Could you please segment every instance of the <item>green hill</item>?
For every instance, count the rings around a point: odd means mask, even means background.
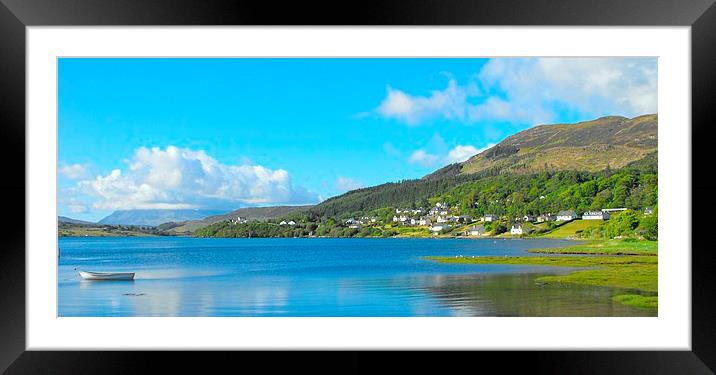
[[[516,173],[530,173],[548,170],[571,170],[598,171],[607,168],[618,169],[657,150],[658,140],[657,129],[658,119],[656,114],[640,116],[632,119],[616,116],[604,117],[596,120],[572,124],[544,125],[537,126],[508,137],[497,145],[469,159],[462,164],[461,173],[473,173],[495,168]]]
[[[168,233],[179,234],[190,233],[214,223],[224,221],[228,219],[235,219],[238,217],[251,220],[266,220],[284,216],[294,212],[305,210],[313,206],[275,206],[271,207],[249,207],[241,208],[225,214],[209,216],[199,220],[195,220],[180,222],[171,222],[160,225],[159,228],[166,230]]]
[[[314,206],[286,213],[267,225],[233,226],[223,223],[215,223],[201,231],[201,236],[296,236],[317,235],[346,236],[392,236],[401,234],[392,221],[395,209],[430,208],[438,202],[446,203],[451,209],[451,215],[479,217],[489,213],[501,217],[501,228],[525,214],[536,215],[570,209],[580,212],[608,208],[626,207],[636,210],[656,206],[658,202],[657,115],[647,115],[631,119],[613,116],[582,123],[539,126],[513,135],[494,147],[472,157],[465,162],[446,166],[420,179],[399,181],[351,191],[329,199]],[[367,216],[376,221],[352,229],[345,225],[345,219]],[[554,235],[571,236],[584,229],[572,229],[570,225]],[[277,228],[276,223],[282,219],[297,221],[297,226]]]

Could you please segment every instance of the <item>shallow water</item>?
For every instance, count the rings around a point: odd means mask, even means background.
[[[569,246],[571,241],[544,239],[506,240],[480,239],[332,239],[316,238],[294,239],[207,239],[176,237],[152,238],[59,238],[60,251],[58,281],[58,316],[653,316],[655,311],[635,309],[610,301],[616,290],[602,287],[539,285],[533,280],[541,275],[570,272],[564,268],[506,265],[458,265],[442,264],[421,259],[431,255],[466,256],[531,255],[526,249]],[[135,281],[82,281],[74,268],[92,271],[136,271]]]

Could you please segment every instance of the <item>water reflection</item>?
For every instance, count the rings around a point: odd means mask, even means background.
[[[529,316],[534,317],[557,316],[656,316],[656,310],[644,310],[634,308],[612,301],[612,296],[623,291],[612,288],[577,285],[543,284],[537,283],[535,279],[545,274],[527,273],[523,274],[476,275],[464,276],[452,276],[445,278],[442,282],[426,287],[425,290],[451,309],[455,315],[464,316]],[[633,290],[628,293],[639,293]]]
[[[528,248],[564,244],[560,242],[523,241],[361,240],[217,240],[162,238],[158,239],[98,239],[61,241],[63,255],[60,259],[58,282],[60,316],[554,316],[655,316],[656,311],[634,309],[611,301],[616,289],[579,286],[539,285],[534,279],[545,273],[569,272],[564,268],[549,269],[537,266],[481,265],[445,265],[421,259],[426,255],[464,254],[468,256],[502,254],[523,255]],[[73,267],[95,270],[137,271],[135,281],[81,281]]]

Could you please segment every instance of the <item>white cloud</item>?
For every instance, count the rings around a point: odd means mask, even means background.
[[[478,149],[471,145],[458,145],[451,149],[446,158],[446,162],[451,163],[463,162],[471,157],[480,153],[494,146],[496,144],[492,143],[480,149]]]
[[[503,58],[490,60],[480,71],[478,78],[483,88],[490,92],[500,92],[503,98],[492,96],[483,103],[470,109],[470,119],[474,121],[485,119],[510,119],[514,122],[522,121],[541,122],[550,121],[555,118],[554,107],[560,107],[581,114],[596,116],[611,114],[616,115],[633,116],[657,112],[657,59],[648,58]]]
[[[69,165],[64,165],[59,168],[59,173],[71,179],[80,179],[86,177],[87,173],[87,166],[80,164],[73,164]]]
[[[342,193],[357,189],[364,187],[364,185],[359,181],[350,178],[339,176],[335,182],[335,188],[341,193]]]
[[[429,96],[417,96],[389,87],[386,97],[376,111],[380,115],[414,125],[436,119],[451,120],[467,123],[497,121],[533,124],[550,122],[557,118],[556,110],[565,111],[586,118],[607,115],[621,115],[629,117],[657,112],[657,62],[655,58],[496,58],[488,61],[476,75],[476,80],[463,86],[459,85],[455,79],[450,78],[446,89],[432,92]]]
[[[440,158],[436,155],[431,154],[422,149],[414,151],[408,159],[408,162],[418,164],[422,166],[427,167],[434,165]]]
[[[448,119],[463,120],[466,115],[466,107],[467,93],[465,88],[458,86],[454,79],[450,79],[447,86],[444,90],[432,91],[430,96],[412,96],[402,91],[388,87],[387,92],[387,96],[376,110],[381,115],[387,118],[394,118],[405,122],[412,125],[427,120],[437,117]]]
[[[92,180],[79,181],[75,190],[95,198],[94,207],[101,209],[178,209],[220,207],[234,207],[240,204],[248,205],[314,203],[317,199],[316,195],[303,188],[293,186],[288,172],[282,169],[272,170],[259,165],[228,165],[222,164],[204,152],[170,146],[165,149],[140,147],[128,161],[129,167],[126,172],[116,169],[104,176],[98,176]]]
[[[477,154],[478,150],[474,146],[468,145],[458,145],[448,152],[447,160],[451,163],[462,162],[466,160],[473,155]]]

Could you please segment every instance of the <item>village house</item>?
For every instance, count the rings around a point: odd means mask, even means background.
[[[400,217],[396,216],[393,216],[393,222],[399,222],[403,223],[409,220],[408,216],[402,215]]]
[[[361,223],[359,222],[355,222],[351,224],[348,227],[352,229],[361,229]]]
[[[608,220],[610,217],[609,213],[604,211],[587,211],[583,213],[582,218],[584,220]]]
[[[537,219],[532,215],[526,214],[528,215],[523,216],[522,219],[523,221],[528,222],[533,222]]]
[[[465,233],[466,236],[484,236],[486,231],[484,226],[480,225],[476,226],[473,226],[467,229]]]
[[[610,213],[615,212],[625,211],[628,209],[626,208],[611,208],[607,209],[602,209],[602,211]]]
[[[290,225],[292,226],[296,224],[296,222],[292,220],[290,221],[282,221],[278,224],[281,225]]]
[[[510,230],[511,235],[522,235],[525,231],[522,224],[517,223],[513,225],[512,226]]]
[[[486,222],[492,222],[497,220],[499,218],[495,215],[489,214],[485,214],[481,219],[481,221]]]
[[[448,218],[444,216],[441,215],[436,218],[437,223],[444,223],[448,222]]]
[[[291,226],[295,225],[296,223],[295,221],[291,220],[290,222],[289,220],[287,224]]]
[[[247,221],[246,219],[239,216],[235,219],[230,219],[230,222],[235,225],[240,224]]]
[[[644,210],[644,215],[652,215],[653,213],[653,209],[649,207],[646,207]]]
[[[424,217],[419,219],[418,224],[422,226],[430,226],[432,223],[430,219],[428,218],[424,218]]]
[[[575,220],[577,217],[576,212],[572,210],[564,210],[562,211],[561,211],[557,214],[556,221],[568,221]]]

